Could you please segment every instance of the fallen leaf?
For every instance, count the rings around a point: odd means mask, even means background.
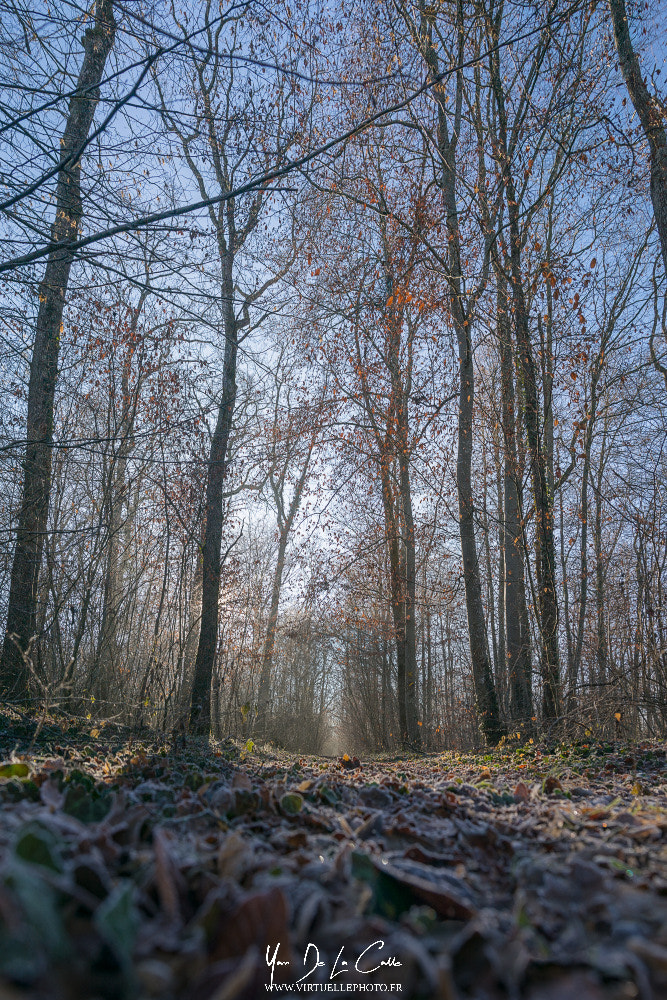
[[[289,933],[287,904],[283,893],[278,887],[263,893],[258,893],[246,898],[221,926],[217,941],[212,950],[213,961],[241,956],[254,945],[259,949],[260,955],[265,955],[268,947],[272,950],[280,943],[284,959],[289,961]]]
[[[376,912],[390,919],[394,919],[407,910],[418,900],[430,906],[442,917],[447,919],[468,920],[474,915],[475,909],[460,893],[460,882],[457,887],[451,886],[451,877],[447,877],[447,885],[437,879],[435,870],[419,866],[420,873],[416,875],[417,863],[410,863],[414,866],[411,871],[402,870],[396,865],[385,863],[365,854],[355,851],[352,855],[352,875],[367,883],[373,891],[374,905]]]
[[[11,762],[0,765],[0,777],[9,778],[15,777],[20,778],[26,777],[30,774],[30,769],[28,764],[24,762]]]
[[[220,845],[216,859],[218,873],[224,877],[230,877],[239,881],[247,869],[252,853],[245,839],[236,831],[232,831],[225,836]]]
[[[283,795],[280,800],[280,808],[283,813],[288,816],[294,816],[301,812],[304,802],[303,797],[299,794],[295,792]]]
[[[169,838],[167,832],[159,828],[154,830],[153,841],[155,852],[155,879],[162,906],[169,919],[176,921],[180,920],[181,916],[180,896],[186,894],[187,888],[185,881],[176,864],[171,854]]]

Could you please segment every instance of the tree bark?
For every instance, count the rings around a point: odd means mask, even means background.
[[[459,323],[457,331],[459,335],[459,380],[458,448],[456,472],[458,496],[460,541],[463,565],[469,640],[476,700],[481,727],[489,743],[494,744],[500,740],[504,730],[499,718],[499,708],[490,663],[481,586],[481,579],[474,528],[474,507],[472,485],[472,435],[474,404],[474,382],[472,349],[467,324]]]
[[[498,639],[496,621],[496,603],[494,591],[494,576],[491,553],[488,494],[488,475],[489,471],[487,459],[488,444],[485,432],[486,428],[483,423],[481,436],[482,454],[482,525],[486,578],[487,608],[487,615],[490,625],[490,636],[491,640],[490,649],[492,669],[497,691],[500,691],[499,680],[500,673],[499,664]]]
[[[545,449],[542,433],[536,368],[523,283],[521,256],[520,206],[517,198],[510,160],[505,103],[498,52],[495,48],[490,57],[491,81],[498,115],[499,153],[509,219],[510,242],[509,270],[519,366],[523,388],[523,411],[530,461],[535,514],[535,530],[539,620],[541,639],[542,712],[544,721],[554,721],[561,715],[561,691],[558,637],[558,616],[553,518],[553,494],[549,487]],[[493,34],[497,43],[497,28]]]
[[[406,657],[405,598],[402,578],[398,530],[394,499],[390,476],[389,462],[384,454],[380,463],[381,484],[390,572],[391,606],[397,659],[397,695],[400,731],[402,740],[409,739],[408,716],[406,693]]]
[[[268,624],[262,655],[259,685],[258,687],[257,726],[258,732],[264,734],[266,726],[270,700],[270,690],[271,670],[273,661],[280,595],[282,586],[282,578],[284,570],[289,527],[280,530],[279,544],[271,594]]]
[[[466,310],[461,279],[462,274],[461,243],[456,193],[457,181],[456,149],[460,130],[464,80],[461,70],[457,72],[454,121],[450,132],[450,112],[444,87],[440,84],[431,91],[437,107],[437,146],[439,155],[440,175],[437,180],[442,192],[446,216],[447,248],[447,276],[452,321],[457,339],[459,359],[459,399],[457,467],[456,471],[459,513],[459,526],[473,682],[480,726],[489,743],[498,743],[504,733],[490,661],[475,531],[475,517],[472,484],[472,472],[474,397],[474,369],[471,330],[472,317]],[[433,42],[430,15],[421,4],[421,24],[417,42],[431,77],[438,78],[441,72],[440,58]],[[462,63],[465,44],[462,3],[456,3],[457,57]]]
[[[289,444],[282,469],[276,474],[277,457],[276,450],[276,438],[280,439],[278,424],[279,390],[277,389],[274,416],[274,434],[273,449],[269,479],[275,502],[279,540],[277,559],[274,573],[267,629],[262,655],[257,703],[257,728],[259,733],[265,733],[269,713],[271,674],[274,654],[279,605],[288,540],[300,506],[316,441],[317,430],[312,427],[309,441],[302,459],[300,472],[294,487],[291,499],[286,507],[285,494],[285,481],[293,452]],[[299,428],[295,425],[292,432],[298,434]]]
[[[498,587],[498,659],[495,678],[499,701],[502,710],[506,708],[508,700],[507,696],[508,686],[506,631],[506,603],[505,584],[506,576],[505,553],[505,511],[504,488],[504,451],[501,456],[501,447],[499,437],[502,432],[502,426],[499,432],[494,434],[494,460],[496,475],[497,513],[498,571],[497,583]]]
[[[118,637],[119,614],[123,598],[123,565],[128,555],[121,543],[121,536],[128,525],[123,517],[123,506],[128,498],[127,468],[134,446],[134,430],[142,378],[141,363],[137,375],[137,382],[133,391],[130,387],[133,354],[128,345],[123,362],[121,380],[121,410],[119,422],[110,432],[119,439],[118,450],[110,455],[104,500],[108,526],[103,607],[94,667],[93,681],[100,714],[109,713],[108,698],[110,683],[121,655]],[[136,307],[132,311],[129,333],[134,341],[147,293],[143,289]]]
[[[223,368],[222,391],[214,433],[212,437],[207,470],[204,540],[202,550],[202,593],[200,630],[190,708],[189,727],[195,735],[208,735],[211,727],[211,685],[217,649],[219,623],[218,613],[221,573],[221,554],[223,519],[223,487],[228,447],[236,398],[236,373],[238,342],[238,324],[234,311],[233,259],[231,253],[222,254],[223,272],[223,311],[225,342]]]
[[[642,74],[638,58],[634,50],[630,34],[625,0],[608,0],[620,67],[632,102],[638,116],[649,146],[651,174],[650,179],[650,194],[660,241],[664,268],[667,275],[667,131],[664,124],[664,112],[660,101],[650,93]]]
[[[595,587],[597,646],[596,654],[597,680],[602,695],[607,682],[608,664],[608,645],[605,624],[605,590],[606,576],[605,557],[603,553],[602,523],[603,519],[603,488],[606,453],[607,431],[607,420],[605,416],[595,488],[594,544],[596,564],[596,583]]]
[[[171,101],[164,98],[158,73],[153,76],[160,100],[160,112],[170,132],[178,138],[186,164],[207,207],[209,220],[216,234],[221,275],[221,306],[225,343],[220,401],[208,459],[202,552],[202,595],[199,637],[189,713],[189,727],[195,734],[206,735],[211,731],[211,688],[219,635],[218,607],[222,566],[223,488],[237,388],[236,383],[237,357],[240,331],[250,325],[250,309],[264,294],[267,289],[286,274],[294,259],[289,256],[281,269],[252,291],[243,290],[235,278],[235,265],[251,234],[256,230],[267,194],[265,189],[256,190],[245,200],[233,198],[218,203],[217,196],[231,194],[237,177],[281,161],[291,139],[280,130],[273,147],[264,131],[265,119],[252,102],[252,87],[249,97],[254,113],[236,106],[236,76],[227,72],[227,54],[219,49],[221,23],[208,3],[202,6],[208,50],[203,58],[195,54],[187,31],[175,16],[189,55],[192,76],[178,87],[179,99],[186,91],[192,100],[187,130],[183,131],[181,116],[173,113]],[[241,127],[241,119],[247,127],[244,141],[238,140],[231,125]],[[230,20],[242,17],[245,6],[240,11],[233,8],[224,16]]]
[[[416,574],[415,530],[410,481],[408,442],[408,420],[407,401],[404,394],[400,406],[399,421],[400,425],[398,455],[400,490],[403,515],[405,562],[404,617],[405,627],[405,691],[407,735],[410,743],[417,746],[422,745],[418,717],[417,684],[416,620],[415,614]]]
[[[597,388],[598,374],[595,370],[592,377],[590,406],[587,416],[587,423],[582,474],[581,502],[580,571],[580,594],[576,637],[573,656],[568,678],[568,689],[567,708],[569,714],[576,708],[576,684],[580,671],[586,620],[589,569],[588,564],[588,535],[589,513],[588,490],[591,471],[591,455],[597,407]]]
[[[507,670],[509,679],[510,711],[512,720],[528,726],[533,715],[530,649],[522,624],[525,613],[525,585],[521,509],[518,490],[519,472],[517,456],[515,410],[514,371],[506,279],[499,264],[496,268],[497,294],[497,315],[501,360],[502,421],[504,438],[504,501],[505,615]]]
[[[66,126],[60,144],[62,166],[57,178],[55,219],[51,231],[51,242],[63,245],[50,253],[39,289],[39,303],[29,380],[25,459],[21,504],[11,577],[6,633],[0,670],[0,687],[14,695],[25,695],[29,685],[28,669],[23,654],[36,630],[38,581],[50,503],[54,400],[56,387],[63,312],[74,255],[68,245],[76,240],[83,212],[80,178],[81,166],[78,154],[88,135],[99,97],[99,87],[115,35],[112,0],[97,0],[94,27],[89,28],[83,37],[84,56],[75,92],[70,101]]]

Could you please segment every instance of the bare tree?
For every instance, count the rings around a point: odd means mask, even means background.
[[[243,198],[231,196],[236,185],[251,171],[273,167],[284,158],[291,141],[285,130],[286,105],[279,84],[275,89],[274,113],[268,117],[268,96],[255,95],[252,77],[237,70],[227,54],[243,44],[245,16],[259,33],[262,27],[248,3],[228,19],[218,17],[210,0],[202,10],[205,49],[194,45],[187,30],[179,24],[187,54],[187,61],[177,63],[185,73],[190,104],[189,116],[179,117],[180,90],[169,100],[160,77],[154,76],[163,120],[168,131],[178,140],[183,157],[203,201],[208,202],[207,215],[214,232],[220,273],[220,299],[221,331],[224,343],[220,391],[207,468],[204,536],[202,548],[203,572],[200,631],[193,681],[190,720],[192,731],[207,734],[210,728],[210,693],[217,647],[223,523],[223,487],[237,391],[237,362],[240,343],[262,319],[250,311],[286,271],[290,264],[261,278],[249,267],[243,284],[238,270],[252,234],[256,232],[270,196],[264,187]],[[217,196],[229,195],[229,199],[214,201]]]
[[[439,259],[447,283],[451,317],[458,344],[459,384],[457,476],[460,542],[464,571],[470,650],[480,724],[489,742],[496,743],[504,733],[491,666],[482,593],[481,576],[475,533],[475,507],[472,481],[473,427],[475,388],[472,328],[477,302],[486,284],[491,240],[487,219],[482,248],[483,263],[478,284],[468,293],[466,287],[459,213],[458,147],[463,125],[464,95],[468,85],[464,72],[468,29],[465,4],[458,0],[452,12],[436,17],[433,8],[420,0],[417,22],[402,4],[400,10],[415,46],[424,62],[436,107],[437,122],[435,127],[436,177],[443,199],[447,237],[446,247]],[[443,79],[443,58],[454,67],[452,103],[450,107],[448,88]],[[485,185],[483,158],[477,156],[480,174],[477,184]]]
[[[83,41],[84,55],[75,92],[70,100],[67,122],[60,144],[60,168],[57,179],[55,219],[51,231],[51,242],[64,248],[51,250],[39,289],[39,303],[30,369],[23,488],[12,571],[7,622],[0,672],[3,687],[20,695],[26,693],[28,682],[23,654],[36,630],[38,581],[48,516],[51,484],[51,447],[53,439],[53,414],[63,313],[74,255],[69,245],[76,240],[83,214],[80,178],[81,156],[99,98],[99,87],[108,55],[114,42],[115,28],[112,0],[98,0],[95,7],[95,25],[85,31]]]
[[[664,269],[667,275],[667,131],[665,127],[665,101],[651,93],[642,72],[641,66],[632,42],[625,0],[608,0],[619,63],[631,100],[639,118],[649,149],[651,179],[650,184],[651,199],[661,246]]]
[[[301,506],[311,469],[311,462],[322,428],[321,404],[291,403],[296,365],[287,367],[284,360],[286,352],[284,347],[276,363],[273,420],[269,431],[268,482],[275,511],[278,534],[278,545],[271,589],[269,611],[265,642],[262,650],[257,702],[257,727],[259,732],[266,731],[270,711],[272,667],[274,656],[280,599],[288,545],[297,515]]]

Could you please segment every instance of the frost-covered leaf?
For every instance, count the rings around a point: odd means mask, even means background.
[[[292,792],[282,796],[280,800],[280,807],[282,812],[288,816],[294,816],[301,812],[304,802],[303,798],[298,792]]]
[[[14,851],[16,857],[31,864],[45,867],[55,872],[62,872],[64,867],[61,851],[62,843],[54,831],[39,821],[33,821],[24,825],[20,830],[15,840]]]
[[[120,881],[95,912],[94,923],[103,938],[111,948],[119,962],[125,967],[130,966],[140,920],[135,904],[135,888],[132,882],[127,879]]]

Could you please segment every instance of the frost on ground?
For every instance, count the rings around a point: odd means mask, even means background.
[[[298,757],[270,748],[246,749],[230,742],[177,745],[103,729],[95,736],[52,719],[32,741],[34,727],[6,713],[0,728],[0,998],[186,998],[194,1000],[255,1000],[272,981],[283,996],[384,993],[411,998],[573,1000],[667,997],[667,767],[664,744],[581,744],[542,749],[531,743],[509,742],[491,755],[445,754],[374,759]]]

